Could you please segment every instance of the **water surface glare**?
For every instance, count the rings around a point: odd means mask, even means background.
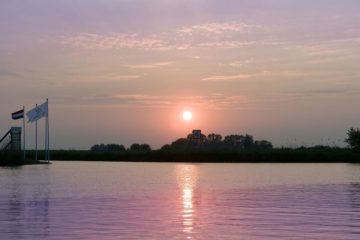
[[[352,164],[194,164],[172,163],[123,163],[101,162],[55,162],[50,165],[35,165],[16,168],[0,168],[0,239],[238,239],[294,239],[310,239],[333,240],[360,239],[360,165]]]

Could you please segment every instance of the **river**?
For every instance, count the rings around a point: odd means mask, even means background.
[[[50,165],[32,165],[15,168],[0,168],[0,239],[188,239],[256,239],[309,239],[333,240],[360,239],[360,165],[352,164],[198,164],[172,163],[126,163],[104,162],[65,162],[57,161]]]

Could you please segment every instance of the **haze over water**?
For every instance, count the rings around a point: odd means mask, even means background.
[[[260,239],[360,239],[360,166],[355,164],[193,164],[171,163],[136,163],[54,162],[51,166],[42,165],[0,169],[0,239]]]

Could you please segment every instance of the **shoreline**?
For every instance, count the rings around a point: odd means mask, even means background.
[[[337,148],[325,148],[323,149],[283,149],[261,150],[224,151],[173,151],[155,150],[147,152],[133,152],[129,151],[119,152],[100,152],[85,150],[55,150],[51,151],[51,161],[95,161],[118,162],[182,162],[205,163],[360,163],[360,153],[349,149]]]
[[[51,161],[74,161],[119,162],[161,162],[204,163],[360,163],[360,152],[356,152],[349,149],[341,148],[300,148],[298,149],[282,149],[260,150],[219,151],[172,151],[156,150],[144,152],[123,151],[115,152],[107,152],[84,150],[52,150],[50,155]],[[7,159],[1,158],[0,166],[17,166],[35,164],[49,164],[40,160],[34,161],[34,151],[29,150],[26,154],[28,160],[22,161],[20,153],[12,154]],[[38,155],[39,159],[43,158],[44,153],[39,150]]]
[[[33,157],[27,157],[24,161],[23,158],[23,152],[19,151],[0,151],[0,167],[14,167],[26,165],[45,164],[50,164],[46,162],[41,160],[39,160],[35,161]],[[30,153],[32,151],[26,151],[26,154]]]

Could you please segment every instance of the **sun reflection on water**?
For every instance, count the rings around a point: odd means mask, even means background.
[[[181,214],[183,226],[182,227],[183,231],[186,235],[186,239],[191,239],[194,232],[195,218],[196,213],[194,205],[194,190],[196,183],[198,175],[198,170],[196,165],[179,165],[176,169],[176,173],[178,184],[182,191],[182,195],[181,199],[182,203],[182,207]]]

